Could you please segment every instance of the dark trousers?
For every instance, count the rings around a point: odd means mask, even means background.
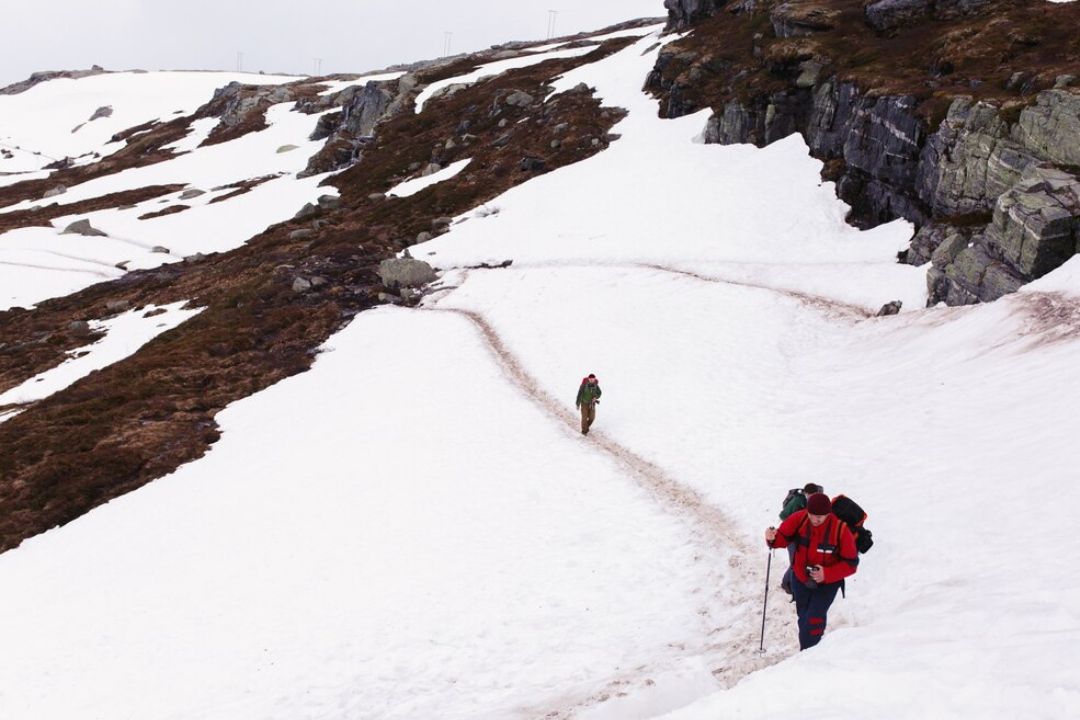
[[[808,587],[793,573],[791,579],[791,586],[797,611],[800,649],[804,650],[815,645],[820,641],[825,630],[828,610],[841,586],[840,582],[821,585],[812,589]]]
[[[581,416],[581,432],[586,435],[595,419],[596,410],[594,402],[584,402],[580,404]]]
[[[790,588],[791,580],[793,576],[793,571],[792,567],[797,547],[796,545],[788,545],[787,547],[789,558],[789,565],[782,578],[781,586],[785,588]]]

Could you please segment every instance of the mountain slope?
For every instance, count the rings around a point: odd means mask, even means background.
[[[1068,420],[1080,397],[1070,375],[1077,362],[1080,273],[1075,260],[994,304],[923,310],[923,274],[894,260],[913,232],[903,220],[857,231],[804,141],[796,134],[762,148],[701,144],[707,112],[665,121],[640,85],[669,38],[649,36],[576,57],[522,68],[433,101],[356,146],[364,159],[335,179],[344,211],[320,210],[328,225],[286,223],[228,253],[150,270],[6,317],[11,324],[103,305],[120,287],[133,307],[174,294],[206,309],[129,358],[0,424],[5,453],[41,420],[109,393],[130,393],[132,416],[152,425],[137,397],[179,391],[171,375],[146,369],[167,358],[189,378],[227,377],[247,398],[211,393],[221,434],[205,456],[0,555],[0,641],[19,650],[0,662],[0,710],[5,717],[179,717],[702,718],[718,716],[1067,717],[1077,712],[1080,690],[1068,664],[1080,618],[1076,582],[1039,552],[1074,524],[1064,497],[1078,459]],[[761,537],[786,489],[811,480],[866,506],[877,543],[834,607],[823,644],[796,655],[792,611],[775,587],[785,558],[773,557],[764,654],[757,653],[767,553]],[[357,242],[385,253],[403,245],[441,270],[439,282],[408,306],[372,308],[339,292],[336,306],[293,288],[296,277],[355,275],[370,305],[379,302],[375,252],[355,260]],[[419,173],[438,136],[440,168],[472,156],[465,169],[406,198],[378,197]],[[597,372],[605,392],[593,434],[579,435],[571,397],[582,374]],[[293,343],[280,355],[234,333],[266,323]],[[526,110],[480,111],[520,89],[536,94]],[[266,354],[293,375],[259,392]],[[471,120],[469,153],[444,142],[463,117]],[[430,82],[467,75],[473,62],[429,75]],[[898,317],[873,317],[883,302],[905,300]],[[431,233],[431,216],[453,213],[443,232]]]

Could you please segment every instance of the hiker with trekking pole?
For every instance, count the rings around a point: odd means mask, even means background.
[[[810,495],[806,501],[806,507],[789,515],[778,528],[770,526],[765,532],[765,540],[770,549],[795,546],[791,583],[798,619],[800,651],[819,643],[826,628],[827,613],[837,593],[843,589],[845,578],[856,572],[859,560],[855,537],[848,524],[833,513],[833,504],[827,495],[819,492]],[[763,609],[762,644],[764,632],[764,613]],[[768,566],[771,571],[771,552]]]

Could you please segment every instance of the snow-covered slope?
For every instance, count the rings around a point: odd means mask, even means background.
[[[894,261],[911,228],[899,222],[858,233],[797,136],[762,149],[697,144],[703,116],[664,121],[638,88],[655,59],[657,38],[650,37],[558,81],[556,93],[584,82],[631,113],[613,130],[622,137],[596,157],[534,179],[457,221],[450,232],[411,250],[445,270],[440,289],[416,309],[385,308],[363,313],[330,341],[312,369],[219,414],[223,436],[207,457],[0,557],[0,685],[0,718],[555,718],[874,717],[1071,717],[1080,714],[1080,686],[1070,668],[1080,617],[1079,582],[1045,555],[1077,526],[1066,498],[1080,460],[1068,420],[1080,401],[1076,262],[992,305],[923,310],[924,274]],[[797,655],[792,610],[776,587],[786,557],[774,557],[764,654],[757,653],[767,551],[761,538],[786,490],[812,480],[867,507],[877,543],[834,607],[823,644]],[[598,373],[604,392],[594,433],[578,434],[572,400],[581,375]],[[904,299],[900,317],[873,318],[878,306]],[[466,266],[508,260],[508,270],[467,270]]]
[[[3,208],[1,212],[15,212],[50,202],[64,206],[114,193],[159,185],[177,184],[203,194],[181,199],[182,191],[123,207],[57,217],[51,230],[33,226],[0,234],[0,308],[30,306],[47,298],[64,295],[135,269],[153,267],[197,253],[221,252],[237,247],[269,225],[289,218],[305,204],[333,190],[316,188],[326,175],[296,178],[323,143],[308,140],[319,116],[294,112],[295,102],[282,102],[267,110],[267,128],[228,142],[196,148],[217,122],[215,118],[195,120],[187,137],[172,146],[179,155],[173,159],[104,176],[79,184],[45,201],[28,200]],[[223,73],[119,73],[72,80],[53,80],[20,94],[0,98],[0,133],[18,137],[23,145],[45,147],[50,155],[74,155],[92,150],[108,156],[124,144],[105,144],[114,132],[135,124],[171,117],[164,106],[188,114],[211,98],[213,90],[237,79],[254,84],[291,81],[297,78]],[[115,96],[115,114],[90,123],[70,140],[58,129],[91,105],[105,104]],[[69,223],[85,219],[108,236],[92,239],[61,232]],[[235,190],[235,183],[269,177],[248,192],[224,202],[214,202]],[[181,213],[141,218],[177,204],[189,207]],[[40,175],[15,174],[2,179],[9,181]]]

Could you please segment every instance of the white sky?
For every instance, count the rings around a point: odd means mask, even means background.
[[[243,53],[243,70],[311,74],[319,57],[323,74],[367,71],[398,63],[442,56],[447,32],[451,32],[451,53],[473,51],[506,41],[546,39],[550,10],[555,10],[556,36],[594,29],[632,18],[665,16],[662,0],[591,0],[587,3],[555,1],[538,5],[526,0],[442,0],[438,2],[404,3],[397,0],[323,0],[315,2],[288,0],[186,0],[182,5],[148,0],[39,0],[34,3],[5,3],[0,18],[5,57],[0,66],[0,86],[24,79],[36,70],[87,68],[96,63],[108,69],[193,69],[236,70],[238,51]]]

